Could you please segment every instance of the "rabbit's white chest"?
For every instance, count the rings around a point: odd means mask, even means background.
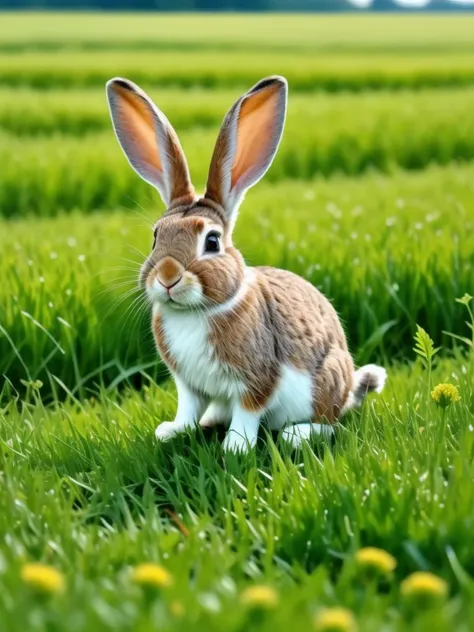
[[[211,397],[234,401],[245,390],[242,382],[229,367],[218,360],[209,339],[209,324],[206,315],[188,312],[160,313],[165,343],[168,350],[177,368],[177,372],[182,380],[190,387]]]

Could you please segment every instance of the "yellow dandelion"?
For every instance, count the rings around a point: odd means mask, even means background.
[[[144,563],[135,567],[132,572],[132,578],[134,582],[145,587],[158,588],[165,588],[171,586],[173,582],[173,579],[171,575],[165,568],[153,563]]]
[[[323,610],[316,615],[314,622],[315,627],[318,632],[356,632],[357,628],[356,621],[352,612],[344,608],[339,607],[335,607]]]
[[[401,593],[404,597],[439,598],[445,598],[448,593],[448,586],[446,582],[439,577],[428,572],[415,572],[406,578],[401,584]]]
[[[64,591],[65,583],[63,575],[56,569],[50,566],[38,563],[30,563],[24,565],[21,571],[21,577],[24,583],[40,592],[53,594]]]
[[[435,387],[431,393],[431,397],[434,402],[440,407],[444,409],[461,399],[457,387],[451,384],[447,383],[445,384],[439,384]]]
[[[387,575],[391,573],[395,570],[397,563],[395,558],[389,553],[384,550],[373,547],[366,547],[356,551],[355,558],[356,563],[359,568],[380,574]]]
[[[240,600],[243,605],[253,608],[267,608],[269,609],[275,607],[278,603],[278,593],[271,587],[264,585],[256,585],[248,588],[242,592]]]

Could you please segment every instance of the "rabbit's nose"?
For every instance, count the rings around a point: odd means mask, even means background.
[[[169,291],[173,287],[181,280],[184,271],[184,267],[175,258],[168,256],[162,259],[155,267],[157,281]]]

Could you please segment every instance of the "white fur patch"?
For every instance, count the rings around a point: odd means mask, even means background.
[[[176,285],[172,287],[169,293],[160,283],[156,277],[152,284],[147,286],[146,290],[148,297],[152,303],[168,304],[171,298],[174,301],[173,308],[177,310],[198,306],[202,303],[203,297],[203,291],[201,286],[193,280],[193,275],[185,271],[182,278]]]
[[[158,426],[155,431],[155,438],[159,441],[165,442],[172,439],[183,432],[184,432],[185,428],[181,425],[174,422],[166,421],[162,421]]]
[[[376,387],[368,390],[377,393],[381,393],[384,387],[387,377],[387,372],[384,368],[374,364],[370,364],[362,367],[354,372],[354,384],[353,391],[350,392],[341,412],[343,416],[347,411],[361,406],[367,394],[364,390],[361,394],[358,392],[361,386],[361,384],[367,380],[367,375],[370,374]]]
[[[270,400],[267,410],[266,416],[270,428],[274,430],[279,430],[287,423],[291,422],[310,421],[313,416],[313,405],[312,376],[306,371],[302,371],[288,365],[283,365],[281,369],[281,376],[277,387]]]
[[[147,295],[149,299],[152,303],[158,302],[165,303],[169,301],[169,297],[165,288],[158,281],[155,277],[151,285],[147,285],[146,290]]]
[[[214,400],[210,404],[202,416],[199,422],[199,425],[204,428],[210,428],[219,425],[229,425],[232,414],[232,408],[228,402]]]
[[[354,374],[354,391],[358,391],[357,390],[362,380],[369,374],[375,379],[376,386],[372,391],[379,393],[383,390],[387,376],[385,368],[379,366],[374,364],[369,364],[364,366],[357,370]]]
[[[305,441],[309,441],[313,436],[320,435],[327,439],[331,437],[334,433],[334,431],[332,427],[328,425],[313,423],[303,423],[305,424],[290,425],[282,430],[281,437],[290,444],[293,449],[299,447]]]
[[[228,452],[245,452],[254,447],[257,441],[260,422],[260,414],[256,412],[244,410],[238,403],[234,406],[231,424],[223,444],[223,449]]]
[[[177,371],[183,381],[191,387],[210,397],[220,398],[235,401],[245,390],[242,382],[238,379],[230,368],[216,360],[214,350],[209,341],[209,325],[206,314],[190,311],[180,311],[168,309],[160,309],[165,340],[169,350],[177,366]]]

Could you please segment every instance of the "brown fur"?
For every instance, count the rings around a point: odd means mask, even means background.
[[[179,206],[180,211],[163,217],[158,221],[155,227],[156,235],[156,244],[154,249],[143,265],[140,274],[140,282],[143,287],[152,270],[157,271],[164,259],[173,260],[180,265],[182,272],[190,267],[196,256],[196,246],[197,236],[205,226],[204,216],[186,215],[186,211],[194,205]],[[164,273],[166,278],[172,271],[170,263]]]
[[[204,295],[214,304],[220,304],[225,302],[234,296],[238,290],[243,280],[244,266],[242,258],[239,252],[233,248],[226,248],[224,257],[216,257],[209,266],[209,260],[196,261],[189,266],[189,271],[195,274],[199,279],[204,291]]]
[[[225,118],[222,129],[217,140],[212,159],[206,189],[205,197],[215,202],[220,205],[223,204],[223,199],[222,182],[220,176],[224,167],[229,148],[227,137],[227,132],[229,125],[229,121]]]
[[[210,343],[215,347],[219,360],[232,368],[239,375],[246,385],[247,392],[242,401],[242,406],[248,410],[258,410],[263,408],[273,392],[279,377],[280,364],[274,353],[275,343],[270,321],[267,317],[266,306],[256,283],[231,313],[226,313],[214,318],[211,327]]]
[[[152,324],[153,332],[156,344],[161,357],[165,363],[172,372],[176,372],[177,368],[176,364],[172,356],[169,351],[168,346],[166,342],[162,324],[162,320],[159,314],[154,314],[153,317]]]
[[[183,267],[177,260],[167,255],[166,257],[162,258],[155,267],[157,280],[165,287],[171,287],[179,281],[184,271]]]
[[[289,272],[270,268],[256,268],[257,277],[244,299],[232,313],[219,316],[213,319],[211,340],[221,361],[234,368],[243,378],[248,387],[248,393],[242,403],[245,409],[255,410],[257,406],[263,407],[275,388],[281,364],[288,364],[314,375],[314,418],[320,420],[323,416],[330,422],[336,421],[352,387],[353,371],[352,359],[347,349],[346,339],[335,310],[323,295],[305,280]]]

